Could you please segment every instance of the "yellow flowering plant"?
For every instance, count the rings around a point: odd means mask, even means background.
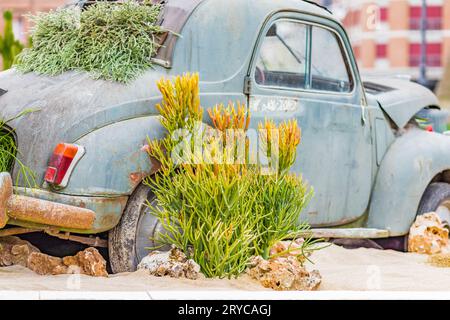
[[[203,124],[203,108],[199,105],[199,74],[186,74],[172,80],[162,79],[157,83],[164,99],[157,107],[161,116],[161,122],[169,135],[163,140],[149,142],[148,153],[152,160],[161,163],[161,172],[145,180],[155,195],[158,206],[149,207],[167,232],[156,236],[162,244],[174,244],[199,264],[203,273],[208,277],[236,276],[245,270],[250,258],[255,255],[261,255],[266,259],[270,257],[270,248],[278,241],[295,238],[309,229],[309,225],[300,221],[300,213],[307,204],[312,193],[300,176],[289,173],[289,169],[295,161],[297,147],[301,140],[301,133],[296,121],[288,121],[277,125],[269,119],[259,125],[261,144],[269,156],[277,150],[279,169],[271,174],[261,175],[261,164],[250,162],[249,140],[246,134],[250,128],[251,113],[243,103],[230,103],[226,106],[219,104],[208,110],[211,126]],[[312,244],[311,239],[306,239],[299,260],[303,261]],[[188,134],[175,134],[181,130]]]

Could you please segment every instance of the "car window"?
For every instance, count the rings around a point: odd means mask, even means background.
[[[338,36],[333,32],[324,28],[314,26],[312,30],[311,68],[311,89],[338,92],[350,92],[354,86],[350,75],[348,62],[346,58]]]
[[[291,21],[278,21],[270,28],[263,41],[257,60],[255,74],[255,80],[258,85],[294,88],[305,88],[306,60],[307,27],[303,24]]]

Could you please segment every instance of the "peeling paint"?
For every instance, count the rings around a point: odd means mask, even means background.
[[[147,176],[148,176],[148,173],[144,172],[134,172],[129,175],[130,182],[133,187],[135,187],[140,184],[142,180]]]

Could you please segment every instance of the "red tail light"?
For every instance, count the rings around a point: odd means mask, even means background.
[[[63,187],[67,186],[68,180],[73,169],[76,164],[81,157],[84,153],[84,148],[81,146],[73,144],[61,143],[56,146],[52,155],[49,161],[45,176],[45,181],[51,184],[56,185]]]

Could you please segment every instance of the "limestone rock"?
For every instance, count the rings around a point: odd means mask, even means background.
[[[93,276],[101,276],[105,277],[109,275],[108,274],[106,268],[106,262],[97,249],[91,247],[79,252],[74,256],[63,257],[63,261],[64,265],[69,266],[75,266],[80,268],[82,274]]]
[[[296,256],[303,261],[300,262],[303,262],[304,258],[302,255],[302,249],[304,242],[304,238],[300,238],[293,241],[280,241],[275,244],[270,250],[270,256],[272,256],[276,255],[281,257]]]
[[[40,253],[33,253],[29,256],[28,263],[28,268],[41,275],[52,275],[65,274],[77,272],[91,276],[107,276],[108,274],[106,270],[106,262],[96,248],[88,248],[74,255],[62,258],[54,257]]]
[[[258,280],[264,287],[276,290],[296,290],[307,291],[316,290],[319,286],[321,282],[321,274],[316,270],[309,272],[306,269],[295,256],[279,257],[267,260],[266,260],[259,256],[251,258],[250,267],[247,271],[251,278]]]
[[[13,265],[20,265],[26,267],[29,255],[34,252],[39,252],[39,250],[28,242],[17,237],[11,236],[5,237],[0,237],[0,267],[8,266]]]
[[[34,252],[29,255],[28,261],[28,268],[40,275],[52,275],[67,274],[68,267],[63,264],[62,258],[54,257],[41,253]]]
[[[187,259],[186,255],[179,249],[173,246],[170,250],[166,252],[154,251],[142,259],[138,266],[138,270],[147,270],[152,275],[161,277],[162,276],[168,276],[176,278],[180,278],[182,277],[194,280],[198,278],[200,271],[200,266],[191,259]]]
[[[415,252],[423,254],[436,254],[441,252],[448,246],[449,242],[448,238],[449,236],[449,231],[445,227],[436,213],[432,212],[418,216],[410,229],[408,241],[408,252]]]
[[[41,253],[39,249],[30,244],[29,242],[13,236],[0,237],[0,267],[15,265],[20,265],[28,268],[41,275],[54,275],[78,272],[92,276],[107,276],[106,266],[106,262],[97,249],[90,247],[78,253],[74,256],[70,256],[63,258],[54,257]]]

